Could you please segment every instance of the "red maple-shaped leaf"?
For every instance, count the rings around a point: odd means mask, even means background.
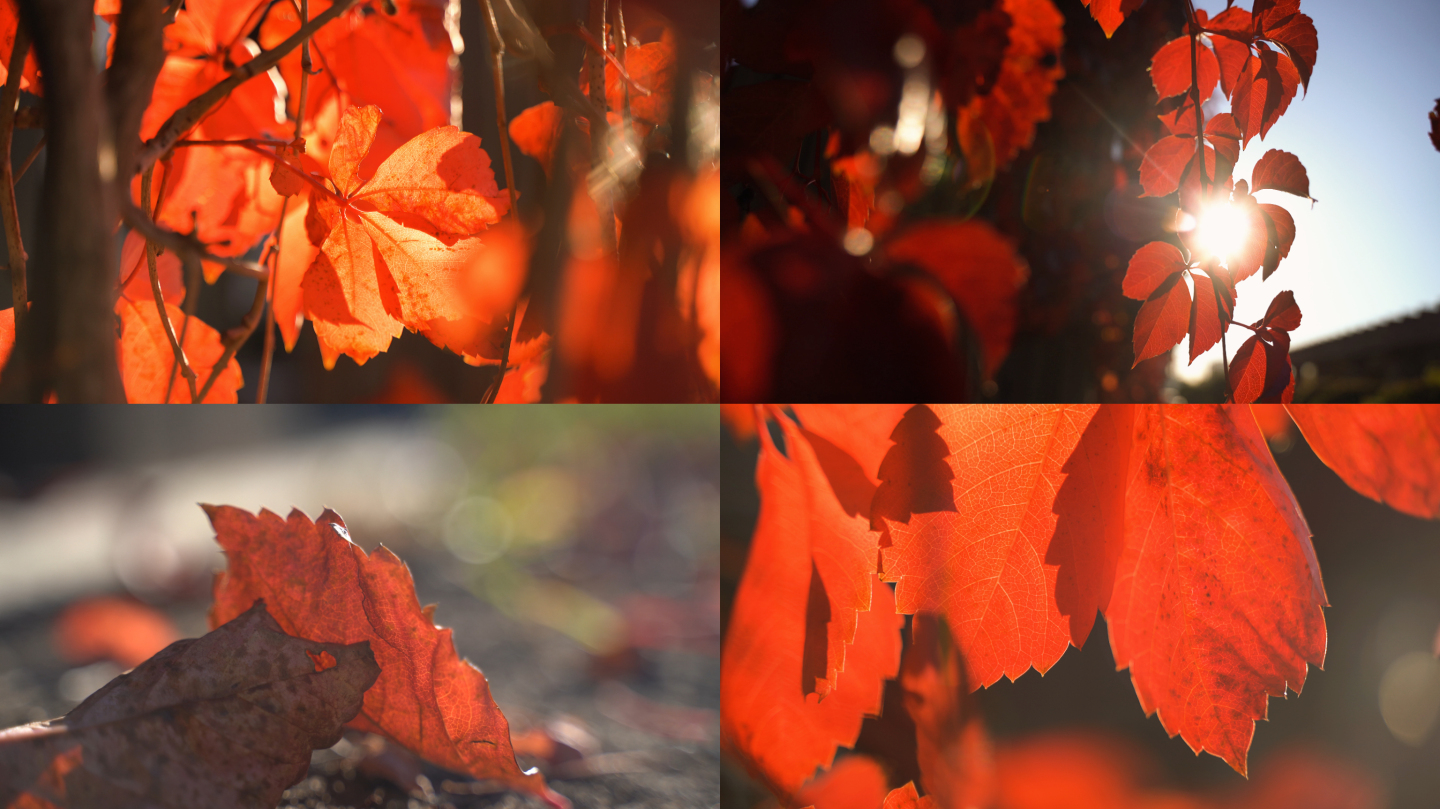
[[[1150,72],[1158,97],[1162,99],[1188,92],[1195,85],[1192,81],[1192,61],[1191,40],[1189,36],[1182,36],[1171,41],[1158,50],[1152,60]],[[1199,80],[1199,96],[1202,102],[1210,97],[1219,81],[1219,68],[1214,52],[1197,44],[1194,53]]]
[[[890,261],[912,263],[929,272],[949,291],[980,340],[984,356],[984,369],[987,376],[995,372],[1008,352],[1015,330],[1018,292],[1029,273],[1009,240],[984,221],[973,219],[962,221],[935,220],[919,223],[898,234],[885,248]]]
[[[1440,404],[1331,405],[1291,405],[1286,408],[1314,452],[1352,488],[1364,495],[1412,516],[1430,519],[1440,518]]]
[[[337,118],[349,106],[377,105],[386,112],[362,169],[367,175],[403,143],[427,130],[450,124],[452,79],[449,61],[454,55],[452,39],[445,26],[446,3],[442,0],[365,0],[317,31],[310,42],[313,71],[308,83],[305,137],[310,141],[311,153],[324,163],[333,142]],[[258,31],[261,47],[273,48],[301,28],[297,3],[283,2],[272,5]],[[278,67],[287,89],[290,116],[298,112],[302,53],[298,47],[282,59]],[[311,0],[308,11],[312,19],[330,7],[330,0]]]
[[[341,517],[327,509],[315,523],[297,509],[284,519],[265,509],[256,516],[231,506],[205,506],[227,559],[227,569],[216,577],[210,623],[220,626],[261,598],[284,632],[325,641],[369,641],[381,671],[350,726],[385,735],[436,764],[537,795],[555,807],[568,807],[568,801],[549,790],[540,774],[523,774],[515,763],[507,721],[492,699],[484,674],[456,653],[450,630],[434,626],[431,609],[421,609],[409,571],[402,561],[382,545],[369,555],[352,542]]]
[[[1279,293],[1272,301],[1264,317],[1249,327],[1256,333],[1243,343],[1231,362],[1230,373],[1234,401],[1238,403],[1288,403],[1293,396],[1294,376],[1289,357],[1290,339],[1289,332],[1300,326],[1301,313],[1291,291],[1286,290]]]
[[[1112,36],[1114,32],[1129,14],[1142,5],[1144,0],[1081,0],[1089,8],[1093,17],[1101,26],[1107,37]]]
[[[758,779],[787,800],[821,768],[829,768],[837,747],[853,747],[865,715],[879,715],[884,680],[896,676],[900,663],[902,616],[895,614],[891,592],[874,574],[874,534],[867,539],[868,520],[844,513],[801,429],[782,417],[789,457],[781,453],[763,427],[756,481],[764,497],[744,576],[737,591],[722,658],[721,699],[722,744]],[[831,621],[851,621],[853,635],[840,651],[843,669],[832,674],[828,665]],[[862,597],[864,609],[858,610],[853,602],[832,609],[832,596]],[[838,579],[825,580],[819,569],[834,570],[843,559],[845,568]],[[869,543],[868,559],[849,555],[857,543]],[[834,678],[822,700],[817,684],[828,675]]]
[[[131,403],[174,403],[190,401],[188,385],[177,370],[173,350],[152,298],[135,302],[123,297],[117,301],[116,309],[121,321],[121,336],[117,346],[118,361],[127,401]],[[181,345],[189,365],[203,385],[224,353],[219,333],[197,317],[187,317],[181,308],[166,302],[166,312],[177,337],[184,333]],[[243,380],[239,363],[231,356],[203,401],[207,403],[236,403]]]
[[[415,137],[384,160],[368,180],[361,177],[360,168],[372,146],[382,115],[376,106],[347,109],[328,161],[334,199],[313,194],[308,222],[312,240],[322,248],[302,280],[305,310],[314,322],[327,368],[343,353],[362,363],[387,347],[403,328],[420,329],[434,319],[457,320],[470,314],[457,290],[458,275],[482,245],[474,235],[497,221],[509,207],[508,197],[501,194],[478,138],[448,125]]]
[[[925,611],[943,614],[964,653],[969,687],[989,686],[1003,676],[1014,679],[1032,667],[1044,674],[1071,644],[1082,646],[1107,600],[1122,539],[1120,519],[1128,454],[1129,417],[1127,409],[1099,409],[1095,406],[1041,406],[978,408],[931,406],[939,421],[937,432],[950,451],[943,461],[951,479],[941,480],[948,502],[931,504],[902,523],[880,514],[890,539],[881,552],[883,578],[896,582],[896,602],[901,613]],[[932,486],[929,481],[911,479],[909,487]]]
[[[1146,714],[1158,712],[1166,732],[1181,735],[1194,751],[1211,751],[1244,775],[1255,720],[1265,718],[1267,698],[1302,689],[1308,664],[1322,665],[1326,646],[1322,607],[1327,604],[1307,525],[1248,408],[1228,407],[1145,406],[1136,413],[1125,506],[1125,540],[1106,617],[1117,667],[1128,668]]]
[[[340,739],[342,724],[356,715],[366,691],[380,673],[369,643],[320,642],[287,635],[260,601],[256,604],[201,638],[173,642],[134,669],[98,690],[63,718],[0,731],[0,805],[22,809],[206,806],[221,807],[271,806],[308,771],[312,750],[331,746]],[[319,656],[328,661],[323,669],[312,662]]]

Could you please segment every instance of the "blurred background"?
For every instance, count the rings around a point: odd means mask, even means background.
[[[713,407],[547,406],[456,408],[375,406],[250,408],[184,412],[155,408],[15,408],[0,425],[0,728],[62,715],[99,687],[175,639],[206,633],[211,578],[225,564],[199,502],[318,516],[326,506],[342,514],[356,543],[369,552],[382,542],[409,564],[421,604],[437,603],[436,623],[453,628],[458,652],[486,672],[525,766],[540,766],[577,805],[714,806],[718,800],[718,415]],[[363,767],[355,782],[339,779],[361,806],[379,789],[404,807],[422,770],[431,776],[420,796],[458,806],[522,806],[516,795],[445,795],[440,774],[414,763]],[[363,739],[318,764],[354,763]],[[298,788],[335,793],[325,772]],[[314,796],[344,805],[343,794]]]
[[[1043,678],[1032,670],[1013,682],[1003,679],[975,696],[995,742],[1003,809],[1143,806],[1176,809],[1223,806],[1311,809],[1416,809],[1435,806],[1440,790],[1440,665],[1434,654],[1440,615],[1440,524],[1409,517],[1357,494],[1317,459],[1302,438],[1283,417],[1266,426],[1273,452],[1308,521],[1331,607],[1324,611],[1329,639],[1324,671],[1309,671],[1302,696],[1269,700],[1269,722],[1257,722],[1247,781],[1214,755],[1194,755],[1180,738],[1168,739],[1157,718],[1143,715],[1127,672],[1116,671],[1102,617],[1083,650],[1070,649]],[[722,612],[728,615],[760,506],[753,478],[759,445],[752,436],[737,435],[727,423],[721,438],[722,499],[721,530]],[[722,792],[727,809],[764,805],[769,797],[746,778],[742,767],[725,761]],[[903,751],[892,759],[878,758],[892,787],[919,775],[905,770]],[[880,724],[868,719],[859,739],[862,747],[880,737]],[[886,711],[904,712],[893,680],[886,693]],[[853,763],[843,775],[863,784],[867,768]]]

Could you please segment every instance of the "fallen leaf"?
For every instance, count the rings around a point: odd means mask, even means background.
[[[279,625],[288,631],[316,637],[372,641],[381,672],[349,726],[384,735],[436,764],[482,779],[488,778],[538,796],[554,807],[569,807],[566,800],[549,789],[539,774],[522,774],[514,760],[507,721],[492,699],[483,673],[457,655],[449,629],[437,628],[416,597],[413,582],[404,562],[382,546],[369,555],[353,543],[340,516],[327,509],[315,523],[295,509],[286,520],[264,509],[257,516],[230,506],[204,506],[227,558],[227,569],[216,577],[211,625],[221,625],[257,598],[264,598]]]
[[[341,725],[357,714],[363,695],[380,673],[368,643],[325,643],[286,635],[259,600],[254,605],[200,639],[179,641],[93,694],[63,718],[0,731],[0,805],[8,806],[21,794],[70,809],[123,806],[188,807],[203,805],[219,809],[275,805],[287,787],[303,778],[309,767],[311,750],[332,746],[340,737]],[[333,656],[338,664],[320,672],[307,654],[317,649]],[[61,757],[63,775],[45,784],[41,776]]]
[[[180,638],[174,624],[164,613],[131,599],[103,596],[79,600],[67,606],[54,621],[53,634],[55,647],[62,657],[75,664],[85,664],[104,659],[113,661],[125,670],[133,668]]]

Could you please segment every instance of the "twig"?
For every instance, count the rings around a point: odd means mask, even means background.
[[[18,22],[9,64],[7,80],[0,94],[0,187],[0,210],[7,244],[11,281],[15,331],[19,332],[27,315],[26,254],[23,245],[14,190],[15,180],[11,159],[16,107],[25,60],[31,48],[26,26]]]
[[[503,164],[510,201],[510,217],[518,223],[518,190],[515,183],[508,130],[508,120],[505,101],[503,63],[505,48],[491,0],[481,0],[492,57],[492,76],[496,94],[497,119]],[[481,403],[494,403],[508,367],[508,360],[516,329],[520,295],[516,296],[511,309],[501,350],[501,360],[497,379],[486,391]]]
[[[1195,11],[1193,0],[1187,0],[1189,15],[1190,43],[1192,70],[1192,78],[1191,95],[1195,104],[1196,133],[1195,137],[1197,169],[1199,173],[1201,196],[1202,202],[1205,198],[1208,179],[1204,159],[1204,136],[1205,132],[1202,105],[1199,95],[1198,72],[1198,58],[1197,54],[1199,30],[1198,17]]]
[[[196,401],[196,375],[189,365],[181,345],[177,338],[172,324],[169,318],[157,267],[155,245],[147,236],[145,250],[152,292],[162,326],[171,345],[175,363],[185,377],[189,386],[192,402]],[[150,205],[151,185],[153,177],[153,166],[146,168],[142,176],[141,195],[141,203],[147,210]],[[168,403],[169,395],[167,390],[166,403]]]
[[[221,357],[217,360],[200,392],[197,401],[203,402],[220,374],[225,368],[238,350],[252,335],[261,318],[261,314],[265,311],[269,284],[267,279],[262,279],[258,284],[252,306],[238,326],[228,332],[223,339],[225,349]]]
[[[331,7],[305,24],[294,34],[276,47],[258,54],[255,58],[233,70],[229,76],[178,110],[161,126],[156,135],[143,145],[139,154],[139,165],[142,169],[150,166],[199,122],[211,109],[242,83],[269,70],[291,51],[309,39],[314,32],[350,9],[358,0],[338,0]]]
[[[282,204],[278,225],[276,230],[274,249],[271,254],[270,273],[277,283],[267,285],[267,296],[269,303],[265,311],[265,327],[260,375],[257,385],[256,404],[263,404],[267,400],[269,379],[272,367],[275,343],[274,336],[276,328],[273,297],[275,288],[278,284],[278,266],[283,245],[284,225],[290,199],[286,197]]]
[[[182,348],[188,337],[188,331],[194,319],[200,293],[203,287],[203,262],[190,253],[181,254],[182,267],[185,273],[185,286],[186,294],[182,303],[183,319],[179,334],[179,340]],[[176,375],[177,368],[173,367],[167,385],[164,400],[167,404],[171,397]],[[196,397],[195,386],[191,383],[191,404],[202,401]],[[192,210],[192,235],[197,229],[194,223],[198,215]]]
[[[1222,365],[1226,390],[1226,396],[1224,401],[1228,402],[1233,401],[1233,390],[1231,386],[1228,368],[1228,350],[1226,344],[1226,338],[1225,331],[1222,330],[1221,340],[1222,348]]]
[[[581,37],[590,48],[605,58],[605,60],[617,69],[619,75],[625,84],[634,89],[642,95],[649,96],[654,91],[641,84],[628,74],[622,62],[603,45],[597,41],[594,35],[584,27],[577,24],[548,27],[544,31],[548,35],[559,33],[574,33]]]
[[[232,257],[216,256],[205,250],[204,245],[192,236],[181,234],[158,225],[130,201],[121,199],[122,216],[128,225],[141,233],[146,239],[178,254],[194,254],[199,260],[215,262],[224,265],[227,269],[248,277],[259,279],[267,277],[269,272],[255,263]],[[144,201],[148,207],[148,193]]]
[[[298,142],[301,138],[306,109],[308,90],[308,85],[312,67],[310,52],[310,42],[307,38],[302,44],[301,67],[301,76],[294,135],[294,139]],[[302,28],[309,21],[308,14],[308,0],[300,0],[299,12],[301,16]]]
[[[46,139],[43,133],[40,139],[25,160],[22,165],[19,171],[14,177],[14,182],[18,183],[37,158],[39,154],[46,144]]]

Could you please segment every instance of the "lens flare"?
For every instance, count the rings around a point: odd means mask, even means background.
[[[1246,217],[1238,209],[1227,203],[1207,205],[1203,210],[1196,226],[1196,240],[1200,250],[1223,259],[1227,259],[1239,251],[1244,244],[1248,233],[1248,223]]]

